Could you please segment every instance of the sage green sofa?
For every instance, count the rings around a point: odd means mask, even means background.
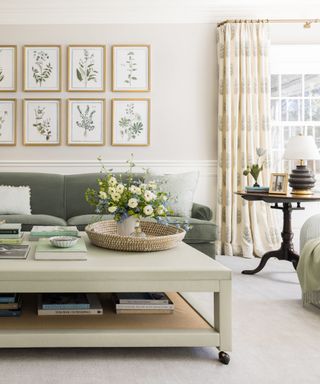
[[[97,180],[101,175],[97,173],[70,175],[66,175],[43,173],[0,172],[0,185],[21,186],[30,186],[31,190],[31,203],[32,215],[0,215],[0,220],[5,220],[8,222],[17,222],[22,223],[22,229],[26,231],[30,230],[33,225],[73,225],[77,226],[79,230],[84,230],[86,225],[95,221],[102,216],[95,214],[94,208],[87,203],[84,197],[85,192],[88,187],[97,188]],[[214,242],[216,239],[216,227],[212,221],[212,212],[210,208],[199,204],[194,203],[193,205],[191,218],[172,217],[168,218],[171,223],[187,221],[192,227],[188,232],[184,241],[188,244],[208,255],[214,257],[215,252],[214,247]],[[104,215],[103,219],[112,219],[111,215]],[[135,177],[140,178],[144,176],[136,174]]]

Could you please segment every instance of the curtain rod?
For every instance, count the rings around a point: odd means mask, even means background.
[[[257,22],[266,23],[303,23],[304,28],[310,28],[312,23],[320,23],[320,19],[237,19],[231,20],[233,19],[228,19],[218,23],[217,27],[223,26],[224,25],[228,23],[253,23]]]

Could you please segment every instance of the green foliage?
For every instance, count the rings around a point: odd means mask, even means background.
[[[256,149],[257,157],[257,163],[251,165],[247,165],[247,168],[243,171],[243,175],[246,176],[251,175],[255,181],[256,184],[261,171],[263,170],[263,163],[260,165],[259,163],[260,157],[264,156],[266,152],[267,151],[262,148],[258,148]]]
[[[84,56],[79,61],[79,65],[77,69],[76,70],[76,74],[77,78],[80,82],[84,82],[85,86],[87,86],[88,82],[92,81],[96,82],[97,81],[97,77],[98,71],[94,69],[95,64],[94,59],[94,54],[90,54],[88,50],[84,48]]]
[[[32,68],[33,76],[37,84],[39,83],[40,87],[41,87],[44,82],[51,76],[53,68],[49,60],[49,56],[46,52],[42,51],[34,51],[33,54],[35,60],[34,64],[35,64]]]

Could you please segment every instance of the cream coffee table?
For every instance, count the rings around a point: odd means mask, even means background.
[[[151,253],[141,253],[119,252],[98,248],[90,244],[87,236],[83,234],[88,246],[88,261],[38,261],[34,259],[34,241],[27,260],[0,260],[0,292],[17,292],[24,293],[22,315],[17,318],[0,318],[0,348],[49,347],[216,347],[220,350],[219,360],[227,365],[230,357],[224,351],[231,351],[231,271],[205,255],[184,243],[171,250]],[[101,316],[37,316],[36,294],[46,292],[100,292],[105,313]],[[155,315],[131,314],[116,314],[108,292],[134,292],[163,291],[168,292],[175,305],[174,314]],[[206,315],[198,306],[198,301],[191,302],[191,292],[213,292],[214,300],[213,311]]]

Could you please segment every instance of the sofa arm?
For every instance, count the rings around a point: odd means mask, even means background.
[[[207,206],[196,203],[193,203],[192,211],[191,216],[193,218],[201,220],[209,221],[212,219],[213,215],[213,213],[211,209]]]

